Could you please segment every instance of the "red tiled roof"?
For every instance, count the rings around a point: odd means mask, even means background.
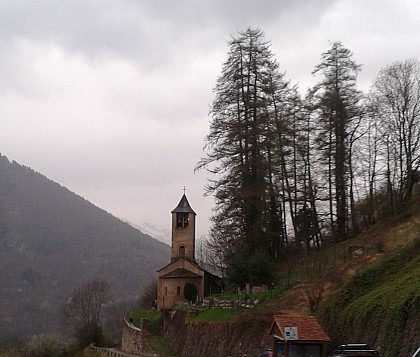
[[[282,315],[273,315],[273,322],[270,331],[271,336],[276,326],[280,335],[279,337],[285,340],[284,331],[284,327],[297,327],[297,341],[329,342],[331,340],[313,316],[304,316]]]

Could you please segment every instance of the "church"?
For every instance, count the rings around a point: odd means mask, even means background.
[[[173,309],[177,304],[190,301],[202,301],[204,297],[211,293],[221,292],[221,279],[200,267],[195,258],[195,238],[196,214],[190,205],[184,191],[184,193],[177,207],[171,212],[172,218],[171,259],[169,264],[157,271],[157,310],[164,310]]]

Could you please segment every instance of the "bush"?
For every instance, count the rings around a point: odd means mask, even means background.
[[[107,340],[100,325],[96,323],[91,323],[91,324],[77,328],[75,332],[76,337],[80,348],[86,347],[93,343],[99,346],[107,346]]]
[[[245,256],[238,258],[234,261],[230,262],[227,271],[227,278],[232,285],[243,286],[247,283],[250,283],[254,285],[271,285],[275,280],[273,264],[264,253],[258,253],[250,256]]]
[[[188,301],[193,303],[196,301],[197,297],[197,292],[198,294],[197,288],[194,284],[190,283],[186,283],[184,289],[184,298]]]
[[[69,356],[66,345],[60,340],[58,336],[52,335],[37,335],[27,340],[17,340],[10,344],[6,351],[1,353],[1,357],[60,357]]]

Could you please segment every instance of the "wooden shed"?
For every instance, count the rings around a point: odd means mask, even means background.
[[[276,315],[274,315],[269,334],[273,337],[273,357],[322,357],[324,353],[324,348],[325,344],[331,341],[328,336],[313,316]]]

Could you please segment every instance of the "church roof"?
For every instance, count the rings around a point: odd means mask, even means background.
[[[184,193],[178,205],[171,213],[191,213],[196,214],[190,205],[185,194],[186,193]]]
[[[165,266],[157,271],[158,272],[159,272],[168,267],[172,265],[179,260],[183,260],[188,262],[188,264],[190,264],[203,271],[205,271],[196,261],[192,261],[183,257],[179,257],[174,260],[170,262]]]
[[[160,277],[161,278],[200,278],[200,276],[186,269],[182,268],[178,268]]]

